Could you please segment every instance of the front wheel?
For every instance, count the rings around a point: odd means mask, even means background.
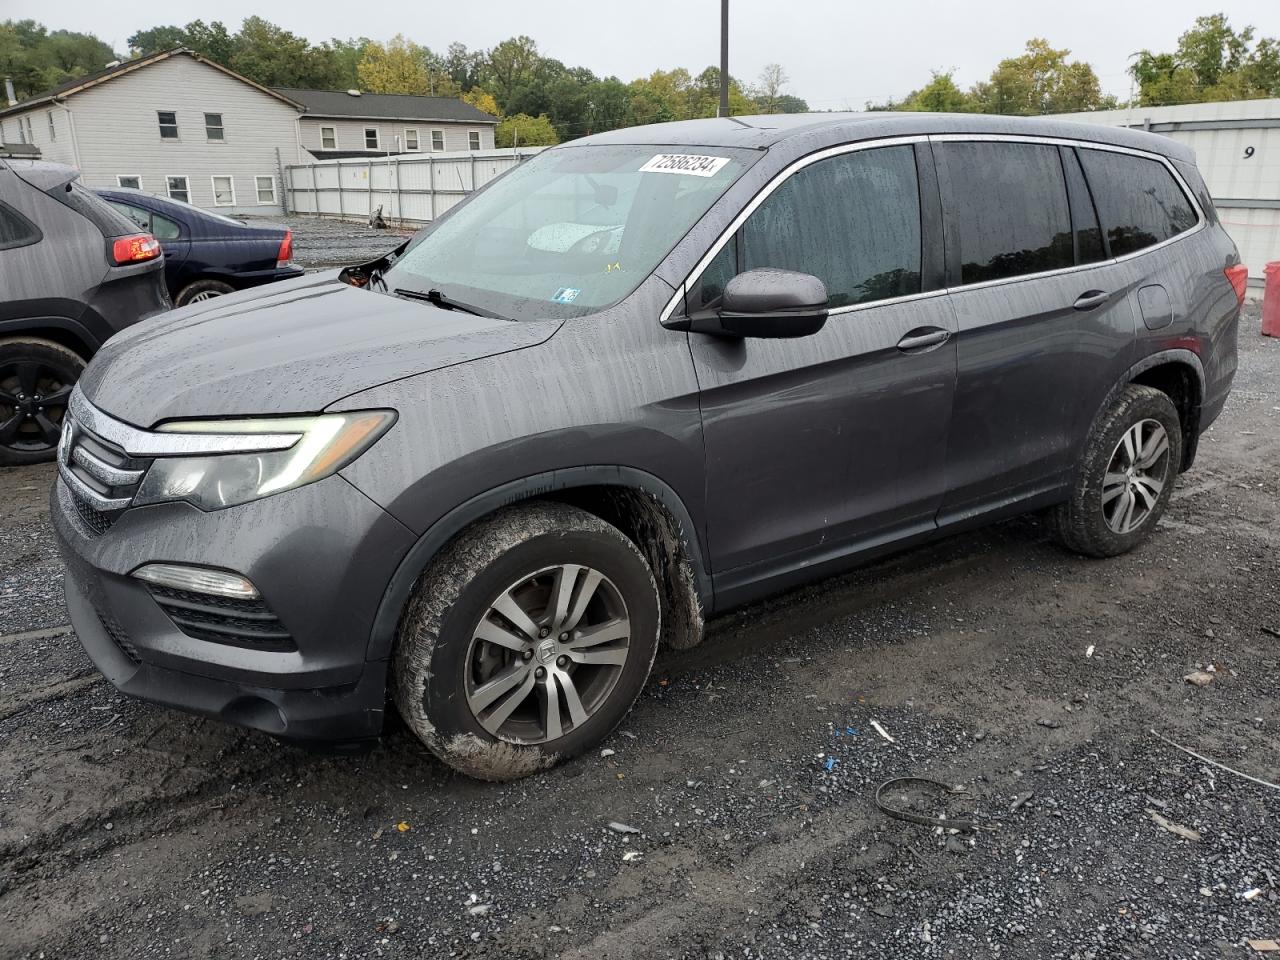
[[[402,620],[393,666],[395,702],[407,725],[435,755],[460,772],[485,780],[509,780],[529,775],[579,753],[602,740],[627,714],[647,679],[658,645],[660,609],[657,587],[645,557],[622,532],[592,514],[564,504],[539,502],[510,507],[476,523],[443,551],[421,578]]]
[[[70,349],[54,342],[32,337],[0,338],[0,466],[15,466],[52,460],[55,456],[71,392],[85,366],[85,360]]]
[[[1130,384],[1124,388],[1111,406],[1099,416],[1090,433],[1070,500],[1050,511],[1050,526],[1056,540],[1071,550],[1093,557],[1114,556],[1132,549],[1148,537],[1168,506],[1182,459],[1182,430],[1178,413],[1168,395],[1151,387]]]

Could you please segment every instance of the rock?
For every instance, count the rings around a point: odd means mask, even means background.
[[[1198,670],[1184,676],[1185,681],[1194,685],[1203,687],[1209,685],[1214,679],[1214,674]]]
[[[608,828],[614,832],[620,834],[640,834],[642,830],[619,822],[613,821],[608,824]]]

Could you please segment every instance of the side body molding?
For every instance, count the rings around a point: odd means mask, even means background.
[[[712,609],[712,585],[706,567],[705,552],[692,518],[680,497],[669,485],[652,474],[627,466],[591,465],[553,471],[513,481],[476,496],[454,508],[429,528],[410,549],[395,571],[383,595],[373,626],[366,656],[367,660],[383,660],[391,656],[401,613],[417,580],[434,556],[456,535],[476,520],[503,507],[550,493],[586,487],[615,487],[646,493],[658,500],[670,513],[680,527],[698,595],[705,609]]]

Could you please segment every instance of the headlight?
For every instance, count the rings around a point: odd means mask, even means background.
[[[204,510],[217,510],[289,490],[330,476],[357,458],[388,430],[397,417],[393,411],[380,410],[304,417],[174,422],[156,427],[157,432],[191,435],[193,448],[191,456],[157,458],[147,472],[133,503],[137,505],[184,500]],[[216,453],[216,449],[200,450],[199,434],[224,438],[230,435],[269,438],[275,447],[283,436],[296,438],[288,448],[252,453]]]

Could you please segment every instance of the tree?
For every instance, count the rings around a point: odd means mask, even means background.
[[[117,57],[110,47],[92,35],[64,30],[51,31],[32,20],[0,22],[0,75],[13,78],[16,94],[21,99],[28,98],[66,81],[101,69]]]
[[[1225,15],[1219,13],[1197,18],[1191,29],[1182,34],[1175,52],[1140,51],[1130,71],[1139,87],[1139,102],[1143,105],[1160,105],[1280,96],[1280,45],[1275,38],[1260,38],[1254,43],[1255,29],[1251,26],[1235,30]]]
[[[344,40],[334,38],[322,45],[330,64],[336,87],[343,89],[359,88],[360,84],[358,66],[371,42],[368,38],[361,37]]]
[[[893,101],[875,106],[868,104],[868,110],[893,110],[927,112],[946,112],[955,113],[972,112],[977,109],[977,105],[971,95],[959,89],[953,78],[953,71],[941,72],[933,70],[931,81],[922,88],[911,92],[901,101]]]
[[[780,100],[783,94],[783,89],[789,81],[789,77],[780,64],[770,63],[764,67],[758,78],[758,85],[754,93],[754,98],[761,113],[768,114],[780,112],[779,107]]]
[[[257,16],[251,16],[244,20],[236,37],[230,62],[224,65],[258,83],[268,87],[329,88],[334,86],[337,79],[333,74],[333,64],[321,51],[311,46],[307,40]]]
[[[544,115],[534,117],[523,114],[517,114],[503,119],[496,126],[495,141],[497,147],[553,145],[561,142],[549,118]]]
[[[369,42],[357,67],[360,88],[375,93],[427,95],[430,89],[431,77],[423,54],[425,50],[399,33],[386,44]]]
[[[1097,76],[1089,65],[1080,61],[1068,61],[1069,49],[1053,49],[1045,39],[1035,38],[1027,42],[1025,54],[1001,61],[986,82],[977,84],[970,93],[980,112],[1023,116],[1105,109],[1116,106],[1114,98],[1103,96]]]
[[[481,84],[482,75],[487,63],[486,56],[483,51],[471,51],[462,43],[454,42],[449,45],[444,61],[444,68],[458,87],[465,92]]]
[[[461,95],[461,99],[482,111],[494,116],[500,116],[500,112],[492,95],[488,93],[479,87],[473,87],[468,91]]]
[[[489,52],[483,75],[486,88],[491,90],[497,102],[504,112],[509,112],[508,102],[515,91],[531,82],[540,59],[535,41],[527,36],[519,36],[500,43]]]

